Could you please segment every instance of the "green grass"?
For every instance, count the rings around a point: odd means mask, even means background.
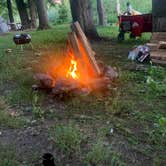
[[[86,155],[84,161],[86,165],[102,165],[119,166],[123,166],[126,164],[122,162],[119,155],[116,153],[112,152],[111,147],[106,147],[104,146],[102,141],[98,140],[98,142],[92,145],[91,149]]]
[[[3,166],[9,166],[18,165],[22,164],[18,162],[18,157],[17,159],[15,148],[14,149],[13,145],[4,145],[0,144],[0,165]]]
[[[166,114],[165,112],[166,104],[165,100],[166,88],[166,69],[162,67],[158,67],[150,64],[144,65],[145,69],[140,71],[130,69],[133,63],[127,59],[128,51],[135,45],[143,44],[149,41],[151,34],[147,33],[143,34],[142,38],[138,38],[135,40],[131,40],[126,36],[126,40],[122,42],[117,42],[118,27],[98,27],[98,31],[101,36],[108,37],[112,39],[111,41],[94,42],[93,47],[97,54],[98,58],[108,65],[115,66],[118,70],[119,74],[119,78],[116,82],[116,86],[111,88],[106,97],[95,93],[88,96],[79,96],[71,98],[67,100],[61,101],[54,100],[52,105],[47,103],[48,99],[48,95],[43,92],[32,93],[31,87],[35,82],[33,78],[34,71],[43,71],[47,70],[49,66],[56,62],[58,56],[63,54],[63,49],[65,46],[67,33],[69,30],[69,25],[62,25],[45,31],[36,31],[30,32],[34,49],[32,51],[29,46],[26,46],[23,52],[13,44],[12,39],[13,34],[9,34],[0,38],[0,90],[1,94],[0,107],[0,126],[4,128],[16,128],[23,126],[22,117],[11,117],[7,110],[16,108],[18,112],[24,109],[27,105],[32,107],[31,112],[33,118],[46,121],[56,121],[56,125],[50,131],[56,146],[61,151],[65,154],[76,153],[75,156],[80,162],[89,165],[92,163],[98,164],[110,162],[122,163],[131,164],[135,158],[128,158],[127,154],[134,153],[143,160],[147,157],[155,165],[162,165],[165,161],[165,144],[166,146],[165,121]],[[11,53],[6,53],[4,50],[8,48],[14,49]],[[128,152],[121,150],[122,144],[126,147]],[[110,148],[105,147],[104,142],[109,142]],[[72,125],[67,125],[67,121],[72,121]],[[110,129],[113,129],[113,133],[110,135]],[[99,134],[103,139],[99,141]],[[58,153],[56,157],[61,157]],[[113,142],[115,146],[111,146]]]
[[[63,151],[65,154],[70,155],[74,153],[79,153],[80,151],[81,138],[81,134],[78,128],[74,126],[70,123],[70,124],[65,126],[61,125],[58,125],[54,127],[51,129],[51,133],[52,137],[56,144],[59,149]]]
[[[13,115],[8,111],[10,108],[6,103],[5,99],[2,97],[0,97],[0,128],[21,128],[25,126],[26,124],[26,122],[24,118],[19,116],[15,116]]]

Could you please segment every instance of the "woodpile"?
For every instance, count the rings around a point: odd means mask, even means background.
[[[148,45],[147,46],[150,48],[151,52],[151,59],[153,63],[158,65],[165,66],[166,66],[166,32],[156,32],[158,33],[153,33],[152,35],[151,42],[146,44]]]
[[[69,33],[67,39],[67,45],[66,54],[65,52],[66,59],[70,59],[68,55],[72,55],[72,57],[77,63],[77,69],[73,67],[73,71],[75,69],[75,75],[78,71],[79,73],[79,78],[76,77],[75,79],[66,77],[66,75],[62,76],[55,75],[46,73],[36,73],[34,77],[39,82],[37,85],[33,85],[32,88],[36,90],[39,89],[44,89],[48,90],[54,95],[70,93],[78,94],[89,93],[93,91],[99,90],[108,89],[110,84],[115,80],[117,79],[118,75],[118,73],[110,66],[106,66],[103,62],[99,61],[96,60],[95,56],[95,52],[93,51],[91,46],[89,42],[81,28],[79,23],[77,22],[76,22],[72,24],[72,32]],[[58,68],[62,69],[66,67],[61,64],[61,66],[57,68],[57,73],[60,73],[60,69],[59,71]],[[68,70],[65,71],[68,72]]]

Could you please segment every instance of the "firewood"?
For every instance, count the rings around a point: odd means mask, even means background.
[[[80,49],[78,40],[76,35],[75,32],[71,32],[73,33],[69,33],[68,36],[68,44],[70,48],[71,46],[71,49],[74,53],[74,55],[79,64],[78,67],[79,65],[79,70],[81,74],[84,74],[85,72],[85,80],[89,79],[86,77],[87,72],[88,73],[86,65],[84,60],[83,57],[82,53]]]
[[[118,73],[110,66],[106,66],[105,69],[105,74],[104,74],[106,78],[107,76],[110,80],[114,80],[117,79],[118,75]]]
[[[78,40],[76,35],[75,32],[72,32],[68,34],[69,44],[71,44],[71,46],[74,52],[76,58],[78,58],[83,59],[83,55],[81,53],[79,46]]]
[[[55,83],[54,79],[50,76],[46,74],[42,73],[38,73],[34,75],[34,78],[38,81],[40,82],[40,86],[44,88],[50,88],[54,87]]]
[[[99,69],[100,67],[101,76],[103,76],[105,71],[105,67],[104,62],[103,62],[99,60],[97,62]]]
[[[153,51],[151,52],[150,57],[153,59],[161,60],[166,61],[166,55],[165,50],[160,50],[162,49],[155,51]]]
[[[77,22],[76,21],[73,25],[73,28],[77,35],[77,36],[80,41],[81,47],[83,47],[84,50],[86,54],[87,58],[89,62],[92,67],[93,72],[96,77],[100,76],[101,73],[96,61],[94,55],[94,53],[84,33],[81,28],[79,23]]]
[[[61,79],[57,80],[57,81],[53,89],[52,90],[52,94],[54,95],[62,93],[68,93],[80,88],[80,84],[77,82],[72,80],[64,79]]]
[[[157,44],[155,43],[146,43],[146,44],[150,49],[151,51],[154,50],[152,51],[157,50]]]
[[[88,86],[92,89],[95,90],[104,89],[108,89],[109,88],[110,80],[108,77],[99,77],[101,78],[92,79],[88,82]]]
[[[84,88],[86,87],[82,88],[76,89],[72,91],[73,95],[78,96],[87,96],[88,95],[93,91],[89,88]]]
[[[158,45],[158,49],[166,49],[166,41],[159,41]]]
[[[166,67],[166,61],[155,59],[151,59],[154,64],[159,65],[165,67]]]

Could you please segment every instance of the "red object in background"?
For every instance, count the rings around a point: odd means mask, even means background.
[[[62,4],[61,0],[55,0],[53,1],[57,4]]]
[[[144,14],[140,15],[128,16],[123,16],[123,15],[118,17],[119,19],[119,23],[120,33],[131,32],[131,35],[136,36],[134,37],[138,36],[142,36],[140,35],[144,32],[152,32],[152,14]]]

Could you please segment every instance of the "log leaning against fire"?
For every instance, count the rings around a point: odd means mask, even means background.
[[[86,93],[87,94],[94,90],[97,90],[108,89],[110,83],[115,80],[118,76],[118,74],[113,68],[109,66],[105,66],[103,62],[99,61],[96,61],[95,57],[95,53],[92,49],[88,40],[87,39],[78,22],[75,22],[72,26],[73,31],[72,32],[68,34],[67,43],[67,48],[66,52],[68,56],[70,52],[74,56],[74,60],[76,60],[78,67],[79,72],[83,75],[84,75],[84,82],[87,84],[84,84],[78,80],[71,79],[51,76],[50,74],[38,73],[35,75],[35,79],[39,81],[40,84],[33,86],[34,89],[49,89],[53,95],[57,95],[58,94],[74,92],[76,94]],[[91,73],[93,75],[89,75],[89,71],[91,71]]]
[[[87,56],[89,62],[91,66],[95,76],[97,77],[100,76],[101,73],[96,61],[94,55],[95,57],[95,53],[92,49],[82,29],[81,28],[80,24],[78,22],[74,22],[76,23],[73,23],[72,28],[75,33],[76,31],[76,33],[81,45],[81,48],[82,46]]]

